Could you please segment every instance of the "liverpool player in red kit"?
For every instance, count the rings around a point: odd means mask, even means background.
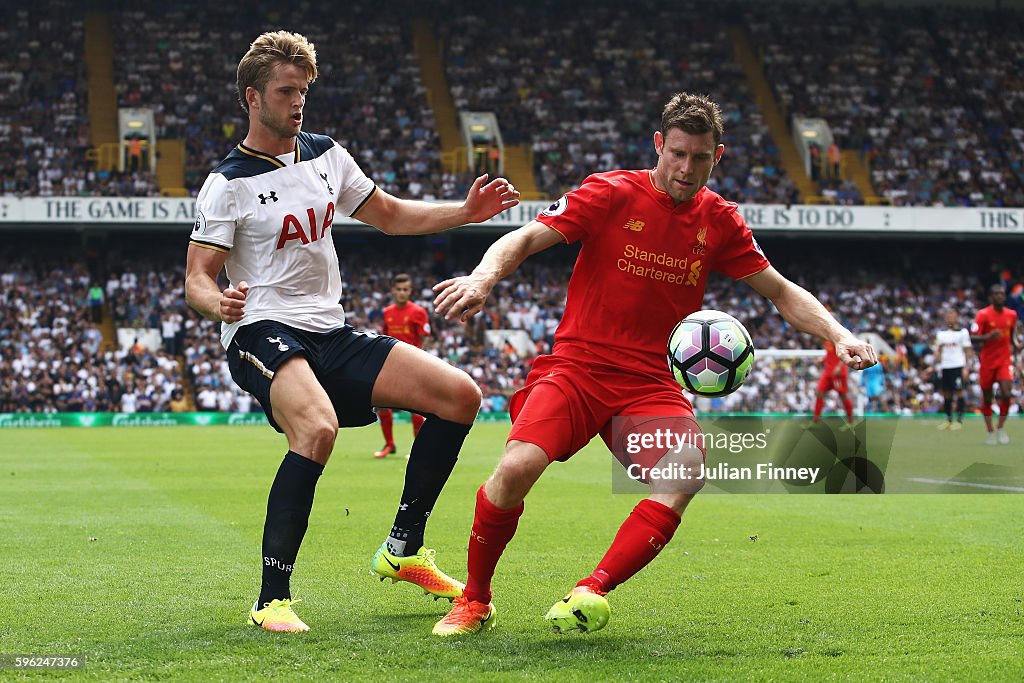
[[[1005,307],[1006,293],[1004,285],[996,284],[989,288],[990,306],[980,309],[971,328],[971,340],[984,343],[980,351],[979,385],[982,391],[982,411],[987,431],[986,445],[1009,444],[1009,437],[1004,429],[1009,410],[1012,392],[1013,374],[1012,348],[1018,351],[1022,346],[1015,330],[1019,330],[1021,323],[1015,311]],[[999,406],[1000,412],[997,428],[993,429],[992,418],[993,386],[998,381],[1000,396]]]
[[[475,514],[469,541],[467,587],[449,614],[436,624],[433,633],[443,636],[491,628],[497,613],[491,601],[491,580],[499,559],[516,530],[527,492],[552,462],[569,458],[599,433],[611,449],[623,435],[612,436],[612,418],[666,417],[692,423],[693,409],[668,370],[664,351],[671,329],[680,319],[701,308],[708,272],[715,271],[746,282],[771,301],[793,326],[834,343],[840,360],[858,370],[876,363],[875,351],[840,325],[810,293],[784,278],[768,263],[734,204],[705,187],[724,150],[719,108],[707,98],[681,93],[669,100],[653,140],[658,159],[655,169],[594,174],[528,224],[494,242],[472,273],[436,284],[435,310],[448,319],[465,321],[481,310],[495,282],[513,272],[526,257],[563,241],[583,243],[569,283],[565,309],[551,354],[537,358],[524,386],[509,403],[513,426],[497,470],[477,492]],[[604,595],[649,564],[674,534],[687,504],[704,483],[700,477],[671,480],[650,478],[651,495],[632,510],[594,571],[549,610],[547,618],[557,630],[596,630],[605,626],[610,612]],[[635,464],[662,467],[670,459],[675,471],[700,472],[704,453],[693,447],[682,447]]]
[[[383,312],[382,334],[393,337],[418,348],[422,347],[424,337],[430,334],[429,317],[427,311],[422,307],[410,301],[412,290],[412,279],[407,273],[399,273],[393,277],[391,292],[394,303],[386,307]],[[393,411],[389,408],[377,408],[377,414],[385,440],[385,446],[374,454],[374,458],[383,458],[396,452],[396,448],[393,435]],[[425,418],[416,413],[411,413],[414,440]]]
[[[822,374],[818,382],[814,409],[813,422],[819,422],[827,393],[831,390],[835,390],[839,394],[846,416],[848,425],[853,422],[853,406],[848,394],[848,366],[841,362],[836,352],[836,346],[831,342],[826,340]]]

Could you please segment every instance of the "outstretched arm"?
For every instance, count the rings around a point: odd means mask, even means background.
[[[465,322],[481,310],[493,286],[500,280],[515,271],[526,257],[563,241],[561,233],[535,220],[518,229],[504,235],[489,247],[481,261],[470,275],[452,278],[437,284],[432,288],[437,294],[434,301],[435,311],[448,320]]]
[[[876,353],[871,345],[855,338],[852,333],[836,321],[826,308],[809,292],[784,277],[771,266],[744,280],[760,294],[771,300],[785,320],[800,330],[836,344],[836,354],[842,362],[853,369],[862,370],[877,363]]]
[[[483,222],[503,211],[518,204],[520,193],[503,177],[484,184],[488,178],[486,174],[477,178],[471,187],[464,203],[435,203],[397,198],[379,189],[353,217],[368,224],[387,234],[398,235],[427,234],[438,232],[467,224]]]

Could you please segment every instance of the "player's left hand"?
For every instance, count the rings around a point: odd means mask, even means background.
[[[856,370],[862,370],[877,364],[877,356],[875,351],[871,344],[852,337],[846,339],[836,342],[836,354],[840,361],[850,368]]]
[[[519,202],[520,194],[509,181],[504,178],[497,178],[486,183],[489,174],[484,174],[476,178],[467,195],[463,208],[467,216],[467,223],[477,223],[485,221],[505,210],[516,206]]]

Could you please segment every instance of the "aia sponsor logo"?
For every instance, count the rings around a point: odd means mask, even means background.
[[[285,215],[282,222],[282,226],[276,248],[281,250],[291,241],[298,240],[303,246],[324,238],[333,221],[335,209],[334,202],[329,202],[323,214],[323,219],[318,218],[317,211],[313,208],[307,208],[305,214],[305,226],[299,218],[292,214]]]

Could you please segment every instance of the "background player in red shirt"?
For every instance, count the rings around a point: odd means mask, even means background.
[[[819,423],[827,392],[834,389],[839,395],[845,412],[848,425],[853,423],[853,405],[848,393],[848,366],[841,362],[836,352],[836,347],[832,342],[826,341],[822,373],[817,386],[814,409],[813,422]]]
[[[552,354],[537,357],[526,384],[509,403],[513,426],[497,470],[479,490],[469,545],[467,587],[449,614],[436,624],[433,633],[444,636],[492,627],[496,617],[490,585],[497,562],[516,529],[527,492],[553,461],[568,459],[599,433],[621,462],[627,458],[614,447],[613,416],[642,422],[652,416],[692,423],[693,409],[668,370],[664,354],[671,329],[684,316],[700,309],[709,270],[744,281],[773,302],[783,317],[797,328],[834,343],[840,360],[858,370],[876,363],[875,350],[843,328],[813,296],[778,273],[762,253],[736,207],[705,187],[724,150],[719,107],[706,98],[679,92],[667,104],[653,142],[659,160],[654,170],[622,171],[595,174],[526,225],[494,242],[472,273],[436,284],[435,311],[448,319],[466,321],[481,310],[494,284],[514,271],[526,257],[561,242],[583,242],[569,283],[565,312],[557,330]],[[649,564],[677,530],[682,512],[704,481],[699,475],[693,479],[650,479],[651,495],[639,503],[625,521],[598,567],[550,610],[547,617],[558,630],[603,628],[610,612],[604,595]],[[668,462],[700,474],[704,454],[695,447],[641,454],[640,466],[660,468]]]
[[[393,303],[384,309],[381,333],[421,349],[424,337],[430,334],[429,316],[424,308],[410,301],[412,290],[412,279],[407,273],[400,273],[394,276],[391,289]],[[377,414],[385,440],[385,446],[374,454],[374,458],[383,458],[396,452],[396,448],[393,435],[393,411],[389,408],[377,408]],[[411,413],[414,440],[425,418],[417,413]]]
[[[1013,373],[1012,350],[1020,350],[1021,343],[1018,337],[1021,323],[1015,310],[1005,307],[1006,291],[1002,284],[994,284],[989,289],[990,306],[981,309],[977,314],[971,330],[971,341],[984,342],[980,351],[979,384],[982,390],[982,411],[987,431],[986,443],[991,446],[997,443],[1008,444],[1009,438],[1004,429],[1009,410],[1012,393]],[[993,430],[992,417],[993,385],[998,382],[1000,391],[998,433]]]

